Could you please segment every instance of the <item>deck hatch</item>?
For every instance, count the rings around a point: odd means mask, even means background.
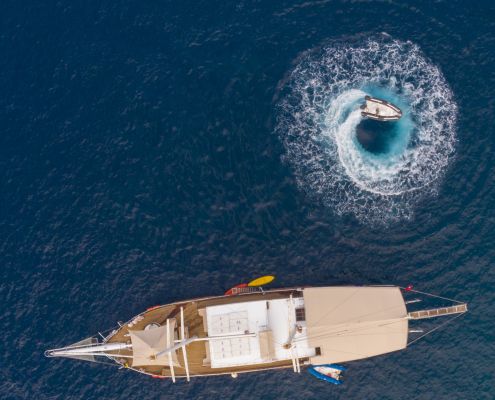
[[[306,320],[305,311],[304,307],[300,307],[295,309],[296,317],[296,321],[298,322],[302,322]]]

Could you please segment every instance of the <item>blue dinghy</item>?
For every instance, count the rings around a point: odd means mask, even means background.
[[[335,364],[324,364],[322,365],[316,365],[308,367],[308,372],[317,378],[337,385],[342,384],[341,377],[341,373],[347,369],[342,366]]]

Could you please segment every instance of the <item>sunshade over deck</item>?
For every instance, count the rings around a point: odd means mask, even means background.
[[[133,354],[132,365],[133,367],[154,365],[169,365],[169,358],[168,354],[161,355],[156,358],[156,354],[166,349],[174,344],[174,339],[175,319],[171,319],[171,323],[167,332],[167,326],[162,326],[147,330],[130,330],[129,333],[131,339]],[[172,352],[172,360],[174,366],[179,366],[175,352]]]
[[[378,355],[406,348],[408,335],[408,324],[406,307],[399,288],[395,287],[323,287],[321,288],[308,288],[303,290],[309,345],[320,349],[321,354],[311,358],[311,364],[319,364],[350,361]]]

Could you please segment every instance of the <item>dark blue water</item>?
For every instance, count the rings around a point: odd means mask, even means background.
[[[1,301],[0,394],[1,399],[157,399],[187,398],[210,399],[493,399],[495,367],[493,349],[495,262],[495,162],[493,158],[495,131],[495,6],[459,1],[369,2],[327,1],[303,2],[143,2],[119,1],[3,2],[0,17],[0,297]],[[296,376],[290,371],[201,379],[173,384],[115,368],[43,357],[44,350],[73,342],[110,327],[152,305],[185,298],[221,293],[230,286],[265,273],[277,274],[277,285],[400,284],[414,283],[416,288],[470,302],[470,313],[405,351],[349,364],[345,385],[338,387],[319,382],[306,373]],[[452,92],[457,110],[455,150],[433,192],[414,202],[409,216],[388,221],[365,221],[351,212],[340,213],[321,197],[303,188],[276,127],[286,78],[304,53],[336,41],[343,43],[384,32],[400,42],[412,41],[441,72]],[[395,211],[383,209],[381,216]]]

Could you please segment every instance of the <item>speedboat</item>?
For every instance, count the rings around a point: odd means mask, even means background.
[[[361,115],[367,118],[379,121],[394,121],[399,120],[402,116],[402,112],[398,107],[391,103],[385,100],[371,97],[369,96],[365,96],[365,103],[361,105]]]

